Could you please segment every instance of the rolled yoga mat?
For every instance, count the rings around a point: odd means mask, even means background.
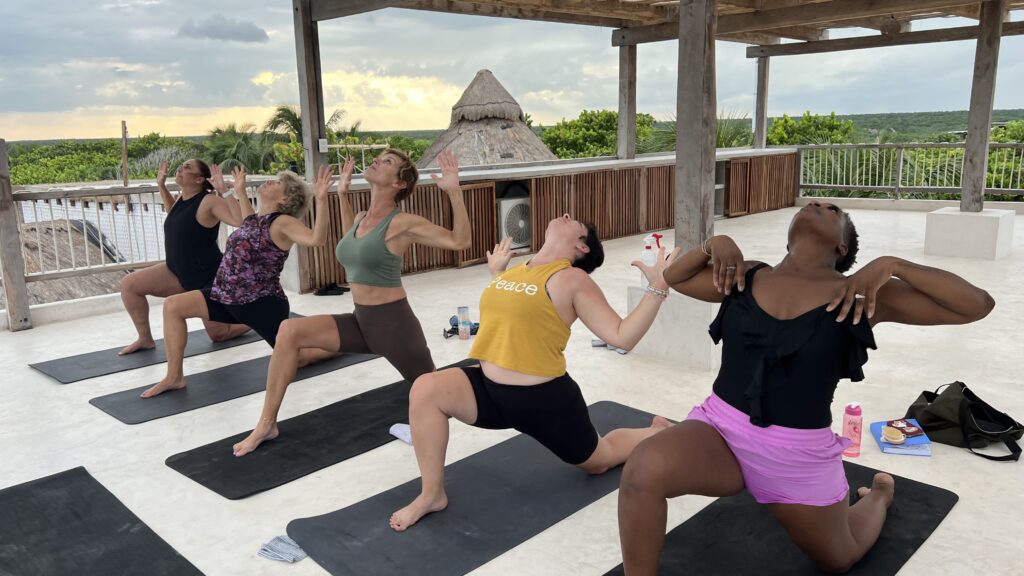
[[[747,492],[736,496],[718,499],[668,533],[661,558],[660,575],[676,575],[693,574],[731,576],[738,574],[809,576],[821,574],[791,540],[783,528],[775,521],[767,507],[756,503]],[[846,574],[869,576],[895,575],[945,518],[959,498],[956,494],[944,489],[896,476],[896,495],[879,538],[870,551]],[[876,470],[844,461],[853,499],[859,486],[870,486]],[[625,574],[621,565],[605,576]]]
[[[84,469],[80,467],[43,478],[0,490],[0,574],[23,576],[108,576],[118,574],[144,574],[157,576],[202,575],[200,571],[156,534]]]
[[[166,465],[227,499],[239,499],[277,487],[395,440],[388,430],[394,423],[408,423],[408,397],[411,384],[403,380],[340,401],[307,413],[278,422],[280,437],[262,444],[257,450],[243,457],[235,457],[232,452],[233,445],[248,436],[249,431],[169,457]],[[479,364],[474,360],[465,360],[443,368]]]
[[[562,461],[529,436],[520,435],[446,466],[446,489],[450,502],[446,510],[426,516],[403,534],[389,528],[389,516],[409,503],[421,492],[419,478],[338,511],[315,517],[295,520],[288,524],[287,533],[321,566],[332,574],[429,574],[433,576],[462,575],[490,561],[618,488],[621,466],[596,477]],[[600,402],[589,407],[592,421],[601,434],[618,427],[647,427],[653,415],[612,402]]]
[[[28,365],[64,384],[167,362],[164,346],[164,339],[156,340],[156,348],[122,356],[117,354],[123,346]],[[233,339],[217,343],[212,342],[204,329],[189,332],[184,357],[190,357],[254,342],[262,340],[254,330]],[[301,318],[301,315],[291,314],[290,318]]]
[[[186,375],[187,388],[179,390],[169,391],[154,397],[143,399],[140,394],[155,383],[91,399],[90,403],[126,424],[137,424],[189,411],[251,394],[265,390],[270,355],[245,361],[204,372]],[[294,381],[299,381],[373,359],[378,356],[370,354],[344,354],[298,369]]]

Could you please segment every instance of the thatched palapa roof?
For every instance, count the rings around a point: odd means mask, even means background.
[[[526,124],[523,111],[516,101],[489,70],[480,70],[452,110],[451,123],[448,129],[425,151],[417,164],[419,168],[437,167],[436,157],[443,150],[452,150],[462,166],[508,164],[558,159]]]

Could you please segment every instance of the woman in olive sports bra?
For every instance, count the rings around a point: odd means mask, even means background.
[[[951,273],[889,256],[878,257],[850,276],[844,276],[855,260],[859,238],[848,214],[834,205],[811,202],[795,214],[788,232],[788,255],[774,267],[746,261],[736,244],[727,236],[716,236],[687,253],[663,274],[673,289],[702,301],[723,303],[709,333],[723,343],[721,368],[711,395],[682,422],[644,441],[633,452],[623,472],[619,494],[619,527],[625,571],[632,576],[657,575],[666,524],[666,499],[691,494],[719,497],[746,491],[768,508],[796,545],[824,572],[847,572],[875,544],[896,491],[892,475],[876,473],[871,487],[860,487],[858,503],[849,506],[849,486],[843,469],[842,452],[847,442],[830,430],[832,395],[840,379],[861,380],[868,348],[875,348],[873,328],[884,321],[916,325],[963,324],[983,319],[995,305],[988,293]]]
[[[409,306],[400,276],[402,257],[413,243],[454,251],[468,249],[471,243],[470,223],[458,177],[458,163],[453,153],[446,151],[437,156],[442,175],[432,174],[433,182],[447,194],[452,206],[453,230],[441,227],[420,216],[401,212],[398,204],[414,192],[418,177],[415,165],[405,153],[389,149],[376,158],[363,174],[370,186],[371,198],[368,211],[354,214],[348,194],[354,162],[347,162],[340,177],[339,186],[342,226],[346,233],[336,251],[351,286],[355,307],[352,314],[320,315],[284,321],[281,325],[268,371],[267,388],[263,410],[256,427],[246,439],[234,445],[234,455],[242,456],[256,449],[260,443],[278,436],[277,417],[285,392],[299,366],[340,353],[373,353],[384,356],[409,382],[435,369],[421,326]]]
[[[203,160],[191,159],[181,164],[176,170],[174,179],[181,191],[177,197],[172,196],[165,184],[168,170],[168,162],[161,162],[156,180],[166,215],[164,230],[166,261],[131,273],[121,280],[121,297],[138,333],[137,340],[120,351],[120,356],[155,347],[149,321],[149,306],[146,296],[168,297],[176,294],[211,287],[222,256],[217,241],[221,221],[236,228],[241,225],[242,219],[237,203],[225,200],[220,196],[227,190],[219,166],[209,167]],[[204,325],[211,340],[217,342],[231,339],[248,331],[250,327],[239,324],[228,324],[206,320]]]

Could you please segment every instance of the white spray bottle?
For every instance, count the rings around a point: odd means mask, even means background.
[[[661,247],[660,241],[664,235],[653,233],[644,238],[644,247],[642,251],[640,261],[647,266],[652,267],[657,264],[657,257],[658,251]],[[641,286],[647,287],[648,282],[646,276],[641,271]]]

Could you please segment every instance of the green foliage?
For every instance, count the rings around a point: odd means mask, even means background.
[[[540,137],[545,144],[558,158],[579,158],[615,155],[616,149],[618,120],[616,111],[602,110],[589,111],[585,109],[576,120],[561,120],[555,126],[544,129]],[[649,137],[654,125],[654,117],[648,114],[638,113],[637,118],[637,140],[640,141]]]
[[[729,110],[721,112],[716,122],[716,148],[729,148],[751,146],[753,139],[753,134],[747,116],[741,112]],[[676,121],[673,119],[665,122],[657,122],[647,137],[638,141],[636,150],[640,153],[667,152],[676,150]]]
[[[993,142],[1005,143],[1018,142],[1024,142],[1024,120],[1010,121],[1003,127],[992,129],[991,138]]]
[[[231,123],[226,126],[213,128],[205,142],[208,158],[213,162],[220,165],[223,170],[228,171],[237,166],[245,166],[251,173],[259,173],[266,172],[274,158],[274,136],[270,133],[259,133],[253,124],[244,124],[240,126]]]
[[[923,142],[950,141],[956,142],[960,140],[937,140],[936,135],[967,130],[968,111],[953,111],[890,113],[852,115],[838,116],[842,120],[852,120],[855,125],[854,142],[869,142],[874,140],[873,134],[883,130],[891,130],[905,136],[906,141]],[[993,110],[992,122],[1003,122],[1024,119],[1024,109]]]
[[[773,121],[767,133],[767,144],[772,145],[794,145],[851,143],[855,124],[849,120],[840,120],[834,112],[827,116],[822,116],[806,111],[800,119],[794,120],[787,115]]]

